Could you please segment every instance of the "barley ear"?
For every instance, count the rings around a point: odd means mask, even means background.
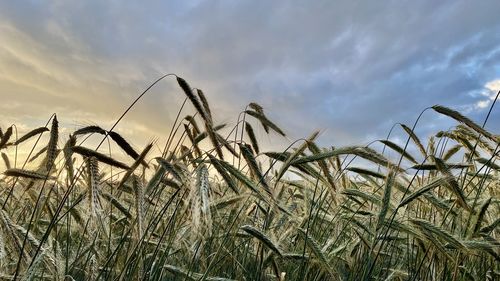
[[[215,133],[217,139],[219,143],[231,153],[234,157],[239,158],[240,155],[237,152],[233,147],[230,142],[229,142],[221,135],[217,133]]]
[[[212,121],[212,114],[210,109],[209,104],[207,100],[205,95],[201,89],[197,89],[197,93],[202,105],[207,116],[208,120]]]
[[[213,146],[216,152],[219,159],[223,160],[224,159],[222,149],[220,144],[219,143],[216,133],[211,124],[211,123],[206,122],[205,125],[206,131]]]
[[[316,240],[312,237],[311,237],[307,231],[301,228],[298,228],[298,232],[304,239],[308,247],[312,252],[319,260],[323,270],[327,272],[333,276],[337,274],[334,271],[334,267],[332,267],[327,256],[321,249],[321,248]]]
[[[264,112],[263,107],[258,104],[254,102],[250,102],[248,106],[249,107],[259,114],[263,116],[265,116]],[[267,124],[263,123],[262,124],[264,129],[266,133],[269,133],[269,126]]]
[[[50,138],[47,146],[46,161],[45,166],[46,164],[46,171],[49,172],[53,165],[57,154],[57,145],[59,133],[58,130],[58,122],[57,117],[55,114],[52,121],[52,125],[50,131]]]
[[[76,145],[76,138],[74,135],[70,135],[68,140],[65,145],[63,149],[63,154],[65,159],[65,163],[64,164],[67,170],[70,181],[73,179],[74,175],[74,169],[72,156],[73,150],[72,152],[72,147]]]
[[[90,149],[80,146],[74,146],[71,148],[73,152],[81,155],[87,157],[94,157],[100,162],[116,167],[126,170],[130,168],[125,164],[108,156]]]
[[[328,163],[325,159],[320,159],[322,160],[318,160],[318,164],[329,184],[333,190],[333,192],[336,192],[337,188],[333,177],[329,170]],[[318,154],[321,153],[321,150],[316,144],[313,140],[306,142],[308,146],[310,151],[314,154]]]
[[[269,128],[273,129],[275,132],[283,136],[286,136],[284,132],[275,124],[269,120],[266,116],[261,113],[254,111],[250,110],[246,110],[245,113],[259,120],[264,128],[264,129]],[[269,129],[265,131],[267,132],[265,133],[269,133]]]
[[[39,173],[39,172],[21,169],[15,168],[11,168],[6,170],[2,173],[6,176],[15,177],[19,177],[32,179],[39,180],[54,179],[54,177],[51,177],[44,173]]]
[[[136,159],[137,159],[139,155],[125,139],[119,134],[113,131],[108,132],[108,134],[117,145],[128,155],[135,160]]]
[[[197,135],[201,132],[197,123],[193,116],[189,115],[188,115],[183,119],[187,120],[192,127],[193,129],[193,135]]]
[[[138,240],[142,238],[144,229],[143,227],[144,213],[144,203],[145,205],[144,189],[141,181],[139,177],[133,174],[132,178],[134,194],[134,199],[137,218],[137,230]]]
[[[261,242],[280,257],[282,256],[282,252],[280,248],[277,244],[277,243],[273,241],[266,235],[260,230],[250,225],[244,225],[240,228]]]
[[[156,157],[155,160],[169,173],[178,181],[182,183],[183,181],[183,177],[181,172],[171,163],[165,159],[160,157]]]
[[[489,225],[482,228],[481,228],[479,232],[481,233],[488,234],[493,231],[500,226],[500,218],[497,218],[494,222]]]
[[[224,170],[229,174],[233,176],[255,193],[256,196],[267,203],[269,203],[269,200],[260,192],[257,184],[247,177],[239,170],[230,164],[225,161],[208,156],[211,158],[212,163],[217,162],[223,170]]]
[[[425,220],[419,219],[409,219],[412,224],[425,231],[425,235],[429,237],[436,237],[441,239],[449,243],[453,246],[458,249],[462,249],[466,247],[458,240],[458,239],[454,237],[447,231],[441,228],[436,226]]]
[[[417,136],[413,131],[412,129],[407,126],[403,124],[400,124],[400,125],[410,137],[417,147],[423,156],[426,157],[427,155],[427,153],[419,138]]]
[[[41,134],[50,130],[46,127],[39,127],[41,128],[37,128],[27,133],[13,143],[15,145],[17,145],[27,140],[36,135]]]
[[[4,132],[1,139],[0,140],[0,149],[7,147],[7,143],[11,137],[13,132],[12,126],[11,126]]]
[[[445,163],[439,158],[432,156],[434,157],[432,157],[436,165],[438,170],[446,177],[446,185],[452,193],[454,193],[460,206],[469,211],[473,211],[472,210],[466,201],[466,198],[459,184]]]
[[[259,154],[259,148],[256,136],[255,137],[255,133],[250,123],[246,122],[245,123],[245,130],[250,140],[253,149],[256,154]]]
[[[88,176],[87,180],[88,190],[88,194],[89,210],[93,217],[97,217],[99,214],[99,204],[98,200],[99,194],[99,171],[98,162],[95,157],[91,156],[86,158]]]
[[[449,159],[459,151],[462,147],[460,144],[457,144],[446,151],[443,156],[442,159],[446,161]]]
[[[415,164],[417,164],[418,163],[413,156],[412,156],[404,149],[400,147],[400,146],[393,142],[388,140],[379,140],[379,142],[383,143],[383,144],[400,154],[411,162]]]
[[[292,164],[303,152],[308,146],[308,142],[310,142],[314,141],[319,134],[319,131],[315,131],[291,154],[290,155],[282,165],[279,171],[277,176],[277,180],[281,179],[281,178],[285,173],[286,171]]]
[[[96,133],[103,135],[106,135],[106,130],[102,129],[101,127],[94,125],[90,125],[92,126],[87,126],[74,131],[72,135],[76,136],[80,135]]]
[[[182,78],[177,76],[176,78],[179,85],[184,92],[195,108],[197,112],[198,112],[205,122],[209,122],[209,120],[205,111],[201,105],[201,104],[198,98],[193,92],[189,84]]]
[[[102,197],[108,201],[128,218],[131,219],[132,217],[127,207],[123,205],[120,201],[110,194],[105,192],[103,192],[102,195]]]
[[[212,232],[212,219],[210,207],[210,194],[211,190],[208,175],[208,170],[206,165],[202,164],[197,168],[196,187],[195,192],[197,196],[192,197],[192,201],[195,200],[200,203],[194,205],[199,205],[199,210],[201,217],[201,221],[203,224],[203,231],[202,235],[206,235],[210,236]]]
[[[130,176],[137,168],[142,162],[146,162],[144,160],[146,156],[149,152],[153,146],[152,142],[145,147],[145,148],[141,153],[136,160],[130,167],[122,178],[120,182],[116,188],[118,189],[127,181]]]
[[[199,157],[201,157],[202,154],[197,142],[196,141],[195,137],[194,137],[192,132],[187,124],[183,124],[184,128],[184,130],[189,139],[190,140],[193,147],[196,155]]]
[[[398,207],[402,207],[408,204],[419,197],[437,187],[444,184],[447,180],[447,179],[442,177],[430,182],[432,183],[427,184],[411,194],[403,200],[401,202]]]
[[[196,281],[200,280],[213,281],[235,281],[237,280],[227,278],[206,276],[205,274],[198,273],[186,270],[172,265],[167,264],[162,266],[165,269],[173,275],[176,276],[182,277],[182,280]]]
[[[243,156],[247,163],[251,174],[255,180],[257,180],[260,185],[261,183],[267,193],[271,195],[272,193],[258,165],[249,145],[247,144],[242,144],[240,143],[238,144]]]
[[[237,185],[233,179],[226,170],[219,162],[217,159],[209,154],[209,158],[211,163],[220,175],[221,175],[223,180],[225,181],[229,188],[231,188],[236,194],[240,193],[238,189]]]
[[[496,143],[500,140],[496,137],[474,122],[468,118],[456,111],[443,106],[437,105],[431,107],[437,112],[452,118],[461,123],[463,123],[478,133],[483,135],[489,139]]]
[[[482,204],[479,211],[475,217],[475,218],[472,224],[472,235],[473,235],[477,234],[480,229],[482,223],[487,210],[492,200],[492,197],[490,197]]]
[[[364,168],[356,167],[348,167],[344,170],[349,171],[362,175],[369,176],[376,178],[382,179],[386,177],[383,174],[370,170]]]
[[[388,175],[386,180],[383,197],[382,200],[382,206],[378,215],[378,217],[376,229],[380,229],[389,209],[391,197],[392,189],[395,179],[395,172],[391,170]]]

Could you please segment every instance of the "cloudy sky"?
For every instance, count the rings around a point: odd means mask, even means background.
[[[384,137],[395,122],[412,123],[423,109],[438,103],[460,110],[481,124],[494,96],[500,88],[500,1],[388,1],[383,4],[379,1],[184,1],[0,1],[0,126],[5,127],[15,122],[23,130],[44,124],[55,111],[65,129],[72,130],[84,125],[97,124],[108,127],[140,92],[162,74],[175,73],[184,78],[193,86],[204,90],[219,122],[234,122],[239,112],[251,101],[261,104],[271,118],[289,134],[291,140],[309,135],[315,129],[322,129],[321,141],[322,145],[356,143]],[[164,139],[169,133],[171,124],[184,97],[173,78],[162,82],[148,94],[119,127],[118,131],[134,138],[134,145],[142,147],[148,139]],[[418,130],[424,134],[447,128],[453,124],[429,110]],[[500,109],[496,108],[487,127],[497,134],[500,130]]]

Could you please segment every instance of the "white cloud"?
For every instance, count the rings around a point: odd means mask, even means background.
[[[486,90],[487,88],[491,93],[496,94],[500,91],[500,79],[496,79],[496,80],[491,81],[486,84],[485,86]],[[493,96],[492,98],[494,98]]]
[[[479,101],[475,104],[477,109],[483,109],[489,106],[490,102],[490,100],[483,100]]]
[[[478,109],[483,109],[489,107],[492,102],[493,102],[497,95],[500,90],[500,78],[495,80],[490,81],[484,85],[484,89],[481,93],[482,97],[484,98],[480,100],[475,103],[475,108]]]

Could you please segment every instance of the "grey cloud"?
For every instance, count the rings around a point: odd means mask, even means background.
[[[65,91],[68,95],[56,101],[60,106],[78,104],[82,110],[95,111],[95,116],[107,120],[118,114],[135,95],[161,74],[174,72],[186,78],[193,86],[202,88],[211,100],[218,119],[222,121],[235,120],[237,114],[250,101],[261,103],[278,123],[295,138],[303,137],[318,127],[326,131],[321,138],[325,144],[334,143],[365,142],[370,137],[383,137],[395,122],[411,123],[424,108],[437,103],[464,110],[475,120],[482,121],[487,109],[472,109],[487,82],[500,78],[498,63],[500,56],[500,22],[496,14],[500,7],[498,1],[391,1],[385,5],[375,1],[300,1],[280,2],[258,1],[152,1],[147,3],[103,1],[55,1],[48,4],[12,2],[0,3],[2,21],[35,42],[35,56],[43,66],[54,71],[49,75],[33,74],[30,83],[40,82],[50,92]],[[173,80],[163,83],[150,94],[128,119],[150,127],[152,132],[165,133],[183,98]],[[453,123],[430,113],[420,131],[425,135],[441,125],[445,128]],[[28,74],[39,71],[29,64],[24,71]],[[18,86],[16,90],[22,98],[28,89]],[[0,90],[16,87],[1,81]],[[500,125],[492,122],[490,129],[498,131]],[[3,55],[2,66],[14,67],[13,63],[7,64]],[[491,118],[498,121],[499,114],[497,109]],[[28,93],[21,100],[30,99]]]

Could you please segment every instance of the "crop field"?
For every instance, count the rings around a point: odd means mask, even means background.
[[[321,147],[318,143],[318,131],[297,141],[284,151],[265,151],[260,145],[256,130],[263,130],[272,139],[284,138],[286,129],[269,118],[270,108],[263,108],[257,103],[249,103],[231,126],[220,123],[212,117],[210,95],[190,86],[183,78],[176,77],[178,95],[184,95],[185,101],[170,131],[160,140],[133,146],[119,131],[127,124],[119,119],[111,129],[93,125],[79,128],[67,134],[60,133],[58,118],[64,118],[54,114],[47,123],[31,130],[19,131],[13,126],[1,128],[0,151],[4,162],[0,177],[0,280],[277,280],[500,280],[500,135],[484,129],[489,117],[479,123],[444,105],[431,106],[424,112],[439,118],[449,118],[456,126],[438,130],[428,137],[414,134],[419,119],[413,124],[398,124],[394,129],[405,134],[402,143],[390,138],[377,140],[367,146]],[[17,157],[20,150],[29,152],[28,157]]]

